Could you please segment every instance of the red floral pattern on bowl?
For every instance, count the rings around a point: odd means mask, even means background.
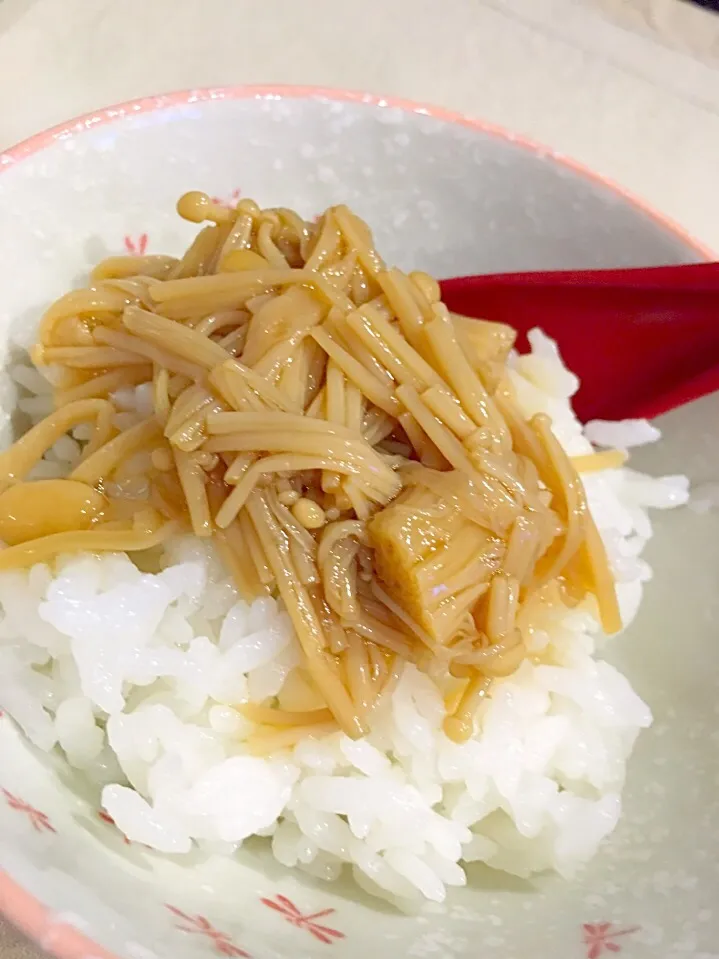
[[[320,923],[317,921],[335,913],[335,909],[331,908],[324,909],[320,911],[307,914],[302,912],[289,898],[279,894],[274,899],[262,898],[261,902],[266,906],[281,914],[287,922],[299,929],[305,930],[322,943],[330,944],[334,941],[344,939],[344,933]]]

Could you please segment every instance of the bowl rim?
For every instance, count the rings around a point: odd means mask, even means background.
[[[96,128],[136,115],[164,110],[172,107],[220,100],[313,99],[344,103],[358,103],[381,108],[392,108],[437,119],[493,136],[543,159],[549,159],[614,193],[661,228],[672,234],[703,260],[716,259],[716,253],[688,232],[682,226],[618,183],[571,158],[520,134],[516,134],[501,126],[435,105],[397,97],[329,87],[279,84],[250,84],[189,89],[130,100],[83,114],[33,135],[0,153],[0,175],[57,142],[71,139]],[[121,959],[67,923],[67,918],[52,911],[4,870],[0,869],[0,914],[57,959],[81,959],[89,955],[102,959]]]
[[[432,104],[399,97],[389,96],[355,90],[318,86],[282,84],[249,84],[228,86],[193,88],[129,100],[80,115],[31,136],[0,152],[0,174],[58,141],[73,138],[98,126],[105,125],[135,115],[154,112],[178,106],[217,100],[279,99],[296,100],[314,99],[348,103],[359,103],[381,108],[391,108],[434,118],[493,136],[544,159],[549,159],[618,195],[637,211],[647,216],[658,226],[671,233],[703,259],[716,259],[718,254],[706,244],[695,237],[680,224],[616,181],[572,158],[522,134],[515,133],[500,125]]]

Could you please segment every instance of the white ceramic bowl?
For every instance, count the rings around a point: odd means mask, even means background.
[[[657,573],[636,624],[607,651],[653,708],[656,720],[631,759],[623,823],[575,884],[548,877],[529,882],[472,868],[469,887],[415,916],[404,916],[367,898],[351,885],[328,886],[292,875],[252,844],[232,861],[191,854],[174,860],[124,842],[61,762],[33,752],[7,716],[0,722],[0,909],[48,950],[68,959],[246,956],[262,959],[312,956],[443,957],[498,959],[594,959],[623,951],[629,957],[712,959],[719,951],[719,911],[714,908],[719,880],[719,655],[717,649],[719,514],[683,510],[659,517],[649,557]],[[390,260],[443,276],[487,270],[633,265],[694,260],[704,252],[676,229],[579,167],[494,129],[426,107],[331,91],[251,88],[192,92],[134,102],[75,121],[0,155],[0,313],[3,359],[30,340],[42,306],[80,280],[91,264],[113,251],[180,251],[193,230],[174,213],[176,196],[193,187],[227,198],[242,193],[267,204],[294,206],[310,216],[331,203],[346,201],[375,227],[379,247]],[[712,397],[665,418],[666,442],[643,456],[648,468],[688,473],[695,484],[716,480],[719,460],[713,448],[719,402]],[[5,381],[1,395],[6,439],[11,430],[12,391]]]

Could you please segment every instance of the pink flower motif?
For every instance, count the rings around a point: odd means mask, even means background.
[[[617,953],[621,951],[621,947],[615,940],[621,937],[631,935],[640,930],[638,926],[619,928],[608,922],[603,922],[596,924],[584,924],[582,928],[584,933],[583,941],[587,947],[587,959],[598,959],[606,952]]]
[[[224,197],[216,196],[211,197],[212,202],[220,206],[232,208],[236,205],[241,196],[241,192],[240,188],[234,188],[228,196]]]
[[[98,810],[98,818],[104,822],[113,826],[117,828],[114,820],[108,813],[103,810]],[[130,840],[118,829],[122,836],[123,840],[125,844],[130,845]]]
[[[3,788],[1,790],[6,799],[8,806],[12,809],[25,813],[28,817],[34,829],[38,832],[48,831],[56,834],[56,830],[49,820],[47,815],[19,798],[7,790]]]
[[[143,233],[136,238],[136,239],[127,234],[124,238],[124,247],[128,254],[135,255],[144,255],[146,251],[148,242],[148,233]]]
[[[175,923],[176,928],[189,934],[198,934],[210,939],[216,952],[223,956],[230,957],[241,957],[241,959],[252,959],[248,953],[233,943],[229,935],[217,929],[204,917],[200,915],[189,915],[171,905],[166,904],[166,908],[181,921]]]
[[[327,909],[311,914],[303,914],[293,902],[286,897],[278,894],[274,899],[261,898],[261,902],[265,905],[281,914],[286,921],[298,928],[306,930],[322,943],[332,944],[333,939],[345,939],[345,934],[339,931],[317,923],[316,920],[335,913],[333,908]]]

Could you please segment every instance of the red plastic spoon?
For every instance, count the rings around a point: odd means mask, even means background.
[[[581,378],[582,384],[573,402],[581,420],[652,417],[719,389],[719,262],[648,268],[485,275],[449,279],[441,282],[443,299],[452,312],[506,323],[518,330],[520,347],[525,333],[537,326],[557,341],[565,363]]]

